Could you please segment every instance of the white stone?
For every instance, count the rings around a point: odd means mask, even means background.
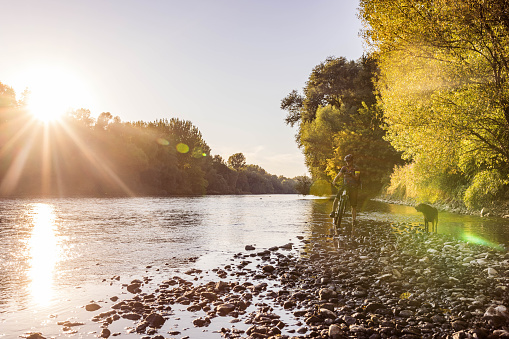
[[[499,276],[498,275],[498,271],[493,268],[489,267],[487,270],[488,275],[491,277]]]

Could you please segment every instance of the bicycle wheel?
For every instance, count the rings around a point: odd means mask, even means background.
[[[338,212],[338,227],[341,226],[341,219],[342,221],[344,214],[345,216],[346,200],[345,196],[343,196],[339,205]]]
[[[336,237],[339,233],[339,226],[340,218],[338,218],[339,216],[339,207],[341,202],[342,201],[338,202],[338,206],[335,211],[335,214],[333,220],[333,235],[336,235]]]
[[[334,216],[332,220],[332,225],[331,234],[332,236],[336,236],[339,234],[338,217],[339,208],[341,203],[341,196],[334,211]]]
[[[345,228],[346,234],[351,235],[353,231],[353,228],[352,223],[347,223],[346,227]],[[349,205],[349,199],[347,194],[344,199],[343,213],[345,210],[348,203]]]
[[[337,210],[336,214],[335,219],[336,232],[339,233],[339,231],[341,224],[342,219],[344,214],[346,202],[345,199],[345,195],[341,196],[341,200],[339,201]]]

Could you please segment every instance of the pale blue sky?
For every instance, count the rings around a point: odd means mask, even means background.
[[[219,154],[226,160],[233,153],[242,152],[250,163],[257,164],[272,174],[292,177],[305,174],[304,157],[294,141],[295,130],[284,124],[286,113],[280,109],[280,101],[294,89],[301,91],[312,69],[329,56],[343,56],[351,60],[359,59],[363,52],[362,40],[358,35],[361,25],[356,16],[359,1],[339,0],[249,0],[193,0],[189,1],[157,0],[80,1],[70,0],[16,0],[3,4],[0,26],[0,81],[13,87],[19,94],[26,86],[35,89],[33,74],[46,74],[36,69],[55,69],[69,76],[51,77],[44,86],[53,88],[69,101],[68,106],[89,108],[95,117],[102,112],[109,112],[125,121],[147,121],[176,117],[191,121],[200,131],[214,154]]]

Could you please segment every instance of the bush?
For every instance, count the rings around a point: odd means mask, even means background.
[[[466,189],[464,196],[464,202],[469,209],[477,209],[482,207],[487,204],[491,203],[503,189],[504,182],[500,173],[496,170],[486,170],[476,174],[472,181],[471,185]]]

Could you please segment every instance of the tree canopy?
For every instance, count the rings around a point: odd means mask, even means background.
[[[366,190],[372,193],[378,192],[387,180],[395,163],[399,161],[400,157],[390,144],[382,138],[385,133],[381,128],[381,112],[376,103],[373,80],[377,73],[377,67],[372,58],[364,57],[357,61],[348,61],[344,58],[329,57],[313,69],[301,95],[295,90],[281,100],[281,108],[287,111],[286,123],[292,126],[297,125],[296,141],[303,150],[307,166],[315,182],[331,181],[344,163],[343,158],[350,153],[355,155],[357,164],[362,170],[363,182]]]
[[[413,180],[417,181],[421,198],[430,200],[463,198],[470,208],[477,204],[464,193],[481,178],[497,178],[499,192],[509,172],[509,15],[509,2],[497,0],[467,0],[463,1],[429,0],[412,1],[408,0],[360,0],[360,16],[365,24],[364,37],[370,46],[381,70],[376,85],[387,131],[387,138],[396,149],[403,152],[403,157],[416,164],[411,169]]]
[[[45,125],[34,120],[27,111],[23,101],[17,101],[14,91],[8,85],[0,84],[0,196],[77,196],[174,195],[296,193],[295,180],[271,175],[257,165],[247,165],[245,156],[239,152],[229,158],[236,159],[235,166],[228,167],[220,156],[213,156],[199,129],[191,122],[177,118],[163,119],[151,122],[123,122],[109,112],[103,112],[95,120],[89,110],[83,108],[68,112],[59,123]]]

